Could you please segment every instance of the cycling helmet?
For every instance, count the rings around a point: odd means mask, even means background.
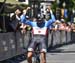
[[[42,23],[43,21],[43,17],[42,19],[41,14],[38,14],[37,17],[37,21],[38,23]]]
[[[38,15],[37,20],[37,26],[41,28],[44,27],[45,23],[42,17],[40,16],[42,15]]]

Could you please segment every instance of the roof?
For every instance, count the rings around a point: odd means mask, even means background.
[[[26,4],[23,2],[19,2],[15,0],[6,0],[5,4],[4,7],[5,8],[2,8],[3,4],[2,4],[5,0],[0,0],[0,6],[1,4],[0,8],[1,10],[1,8],[5,10],[2,12],[10,13],[15,11],[17,9],[15,8],[23,9],[29,5],[27,4]],[[27,0],[25,0],[25,1],[26,1]]]
[[[6,0],[5,4],[6,3],[7,3],[10,4],[8,3],[13,4],[29,4],[26,2],[19,2],[16,0]],[[4,0],[0,0],[0,2],[4,2]],[[26,0],[26,1],[27,1],[28,0]]]

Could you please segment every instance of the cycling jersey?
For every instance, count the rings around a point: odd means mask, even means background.
[[[53,18],[48,20],[49,21],[42,21],[44,22],[40,25],[39,23],[40,27],[38,27],[37,22],[37,21],[34,22],[26,19],[24,14],[23,16],[22,14],[21,18],[21,21],[22,23],[30,25],[32,28],[32,33],[35,34],[46,35],[47,33],[47,29],[54,21],[55,23],[55,18],[53,14],[51,14],[51,18]]]
[[[36,47],[36,46],[39,42],[40,50],[40,52],[46,52],[47,50],[46,45],[45,41],[46,43],[46,36],[48,27],[54,22],[55,22],[55,18],[53,14],[51,14],[51,18],[53,18],[48,20],[49,21],[44,21],[40,24],[39,22],[38,24],[36,20],[35,22],[33,21],[28,20],[24,17],[26,16],[24,15],[21,16],[21,21],[22,23],[30,25],[32,28],[32,37],[30,38],[32,38],[28,48],[28,51],[34,51]]]

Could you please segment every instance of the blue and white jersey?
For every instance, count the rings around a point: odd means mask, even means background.
[[[26,20],[25,15],[22,15],[21,17],[21,21],[22,23],[30,25],[32,28],[32,33],[35,35],[46,35],[47,34],[47,30],[50,25],[54,22],[55,22],[55,18],[53,14],[51,16],[52,19],[50,19],[47,21],[42,21],[44,22],[40,25],[39,23],[40,27],[37,25],[37,21],[33,22],[35,21]],[[43,27],[42,28],[42,26],[43,26]]]

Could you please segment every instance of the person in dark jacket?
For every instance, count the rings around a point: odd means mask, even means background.
[[[16,31],[20,25],[20,17],[21,13],[20,9],[16,9],[15,13],[14,14],[11,18],[11,20],[10,24],[13,30]]]

